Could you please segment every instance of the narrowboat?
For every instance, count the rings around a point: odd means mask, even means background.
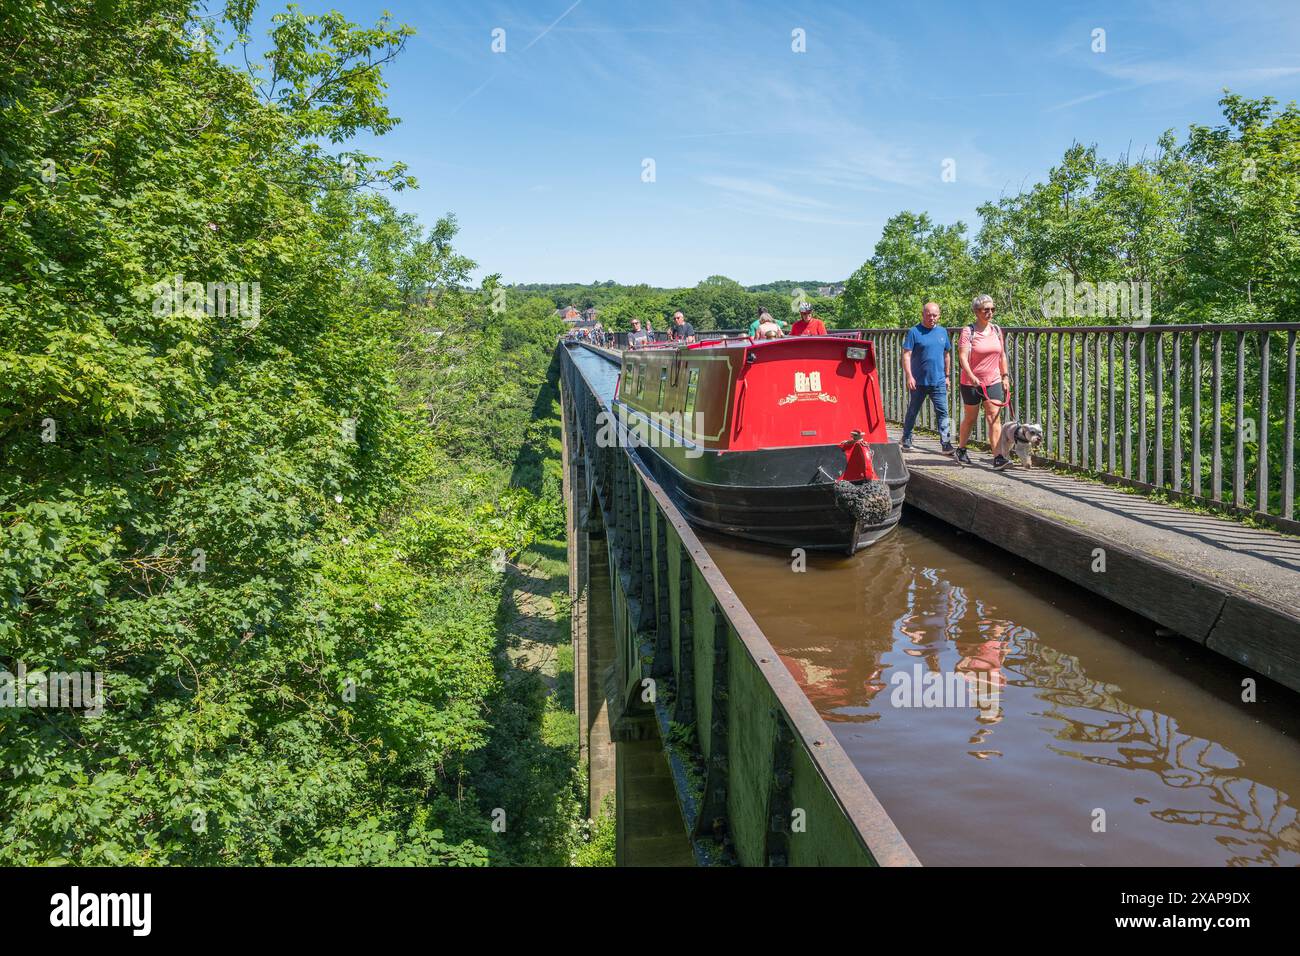
[[[697,526],[771,545],[854,553],[885,536],[899,521],[909,474],[898,446],[888,440],[874,346],[870,341],[830,336],[798,336],[768,340],[724,339],[623,351],[613,407],[627,440],[688,520]]]

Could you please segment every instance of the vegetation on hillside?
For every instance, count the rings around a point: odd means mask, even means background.
[[[379,189],[412,186],[403,169],[341,147],[356,132],[386,132],[398,121],[385,109],[381,67],[400,51],[410,31],[381,19],[372,29],[291,9],[275,17],[268,56],[235,66],[253,5],[236,1],[214,22],[181,1],[3,4],[0,66],[0,553],[0,670],[104,674],[107,702],[98,718],[71,707],[7,707],[0,716],[0,862],[106,864],[473,864],[564,860],[571,856],[576,802],[572,747],[538,738],[536,702],[503,689],[499,621],[503,558],[562,528],[557,477],[543,461],[555,433],[547,368],[558,325],[545,302],[493,312],[491,297],[468,287],[472,263],[455,253],[451,217],[427,231],[395,211]],[[532,757],[556,750],[550,779],[487,780],[478,756],[506,726]],[[231,302],[215,284],[246,284]]]

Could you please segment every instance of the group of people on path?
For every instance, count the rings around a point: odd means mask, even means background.
[[[913,427],[927,398],[934,408],[943,454],[953,456],[963,467],[972,464],[966,446],[981,409],[985,417],[991,447],[998,448],[1001,429],[999,416],[1009,397],[1009,372],[1002,330],[992,321],[997,308],[989,295],[978,295],[972,302],[973,321],[962,328],[958,338],[958,354],[962,410],[956,449],[951,442],[951,425],[948,407],[948,385],[951,379],[952,342],[947,330],[939,324],[941,307],[930,301],[923,306],[921,321],[906,333],[902,348],[902,363],[910,399],[905,416],[901,445],[904,451],[911,450]],[[1010,462],[1000,454],[993,458],[993,467],[999,471]]]
[[[608,339],[601,323],[597,322],[592,326],[576,328],[567,331],[564,338],[571,341],[577,341],[590,342],[598,346],[603,346],[607,344]]]

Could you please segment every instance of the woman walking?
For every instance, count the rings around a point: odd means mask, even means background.
[[[1008,366],[1001,329],[992,322],[995,311],[994,301],[990,295],[979,295],[971,302],[976,321],[963,328],[959,341],[958,355],[961,369],[960,388],[963,406],[956,459],[963,466],[971,464],[966,445],[982,405],[986,421],[990,446],[996,449],[1000,435],[999,411],[1007,404],[1009,391]],[[992,466],[998,470],[1005,468],[1009,460],[996,454]]]

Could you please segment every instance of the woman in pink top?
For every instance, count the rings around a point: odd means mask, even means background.
[[[999,415],[1002,405],[1006,405],[1009,383],[1007,362],[1001,329],[991,322],[995,311],[993,299],[987,295],[979,295],[971,302],[976,321],[961,330],[958,353],[961,370],[960,387],[963,405],[956,459],[962,466],[971,464],[966,445],[976,420],[979,408],[983,406],[991,447],[997,447],[1001,429]],[[993,468],[1001,470],[1008,462],[999,455],[994,457]]]

